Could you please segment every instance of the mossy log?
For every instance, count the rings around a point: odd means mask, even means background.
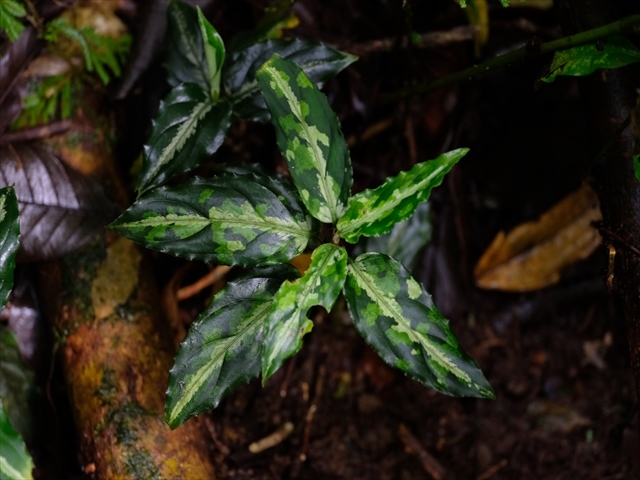
[[[40,267],[39,286],[44,307],[51,319],[79,438],[81,460],[84,471],[99,479],[167,479],[194,480],[215,478],[213,467],[209,459],[207,443],[196,420],[188,422],[173,432],[164,421],[164,404],[169,372],[175,352],[171,329],[163,320],[159,300],[145,252],[130,242],[105,229],[93,246]],[[52,138],[46,141],[66,163],[99,180],[124,204],[126,194],[115,173],[115,162],[104,133],[107,125],[94,125],[80,114],[70,134]],[[107,117],[100,117],[108,124]]]

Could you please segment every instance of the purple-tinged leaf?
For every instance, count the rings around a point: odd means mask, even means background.
[[[99,184],[62,163],[52,152],[42,146],[23,144],[0,146],[0,187],[14,185],[19,204],[20,216],[21,242],[18,259],[29,261],[53,259],[89,244],[108,222],[114,218],[114,207],[110,204],[104,191]]]

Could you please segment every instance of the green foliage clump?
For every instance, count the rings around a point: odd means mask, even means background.
[[[456,163],[467,153],[467,149],[453,150],[385,181],[380,187],[351,196],[353,177],[349,152],[338,120],[316,83],[341,70],[355,58],[317,44],[265,41],[225,55],[223,42],[203,16],[175,1],[171,4],[175,52],[168,51],[169,80],[174,88],[161,104],[145,154],[138,190],[141,197],[110,226],[113,230],[151,249],[183,257],[248,268],[225,287],[195,321],[180,348],[171,371],[166,407],[166,420],[173,429],[192,416],[214,407],[234,389],[261,375],[263,384],[280,368],[285,360],[302,349],[302,337],[314,327],[307,312],[318,305],[330,312],[342,292],[347,302],[355,328],[387,363],[428,386],[446,394],[493,398],[493,391],[474,360],[466,355],[425,289],[400,262],[385,254],[369,252],[350,259],[345,242],[355,244],[362,237],[375,237],[391,232],[398,223],[408,220]],[[214,178],[194,178],[175,186],[161,186],[176,174],[189,170],[218,147],[225,135],[232,111],[258,120],[270,119],[292,180],[240,167]],[[287,262],[310,250],[312,262],[302,275]],[[192,55],[177,55],[179,49]],[[223,68],[226,56],[231,62]]]
[[[121,74],[121,65],[125,60],[130,48],[131,42],[131,35],[123,35],[119,38],[115,38],[98,34],[93,27],[76,28],[69,23],[66,18],[57,18],[48,23],[44,37],[49,43],[54,44],[64,37],[75,42],[81,47],[84,59],[83,68],[88,72],[97,74],[104,85],[108,85],[112,78],[118,78]]]
[[[116,38],[97,34],[93,27],[76,28],[70,24],[66,18],[57,18],[47,24],[43,36],[50,50],[69,61],[69,71],[56,75],[31,80],[31,90],[23,100],[23,113],[13,124],[12,128],[22,128],[48,123],[55,119],[66,119],[70,117],[76,101],[72,92],[79,92],[86,84],[91,84],[95,87],[95,76],[105,86],[121,75],[123,65],[131,45],[131,35],[126,35]],[[69,44],[72,49],[79,48],[82,53],[82,63],[79,65],[71,59],[73,52],[69,52]],[[63,46],[63,40],[68,44]]]

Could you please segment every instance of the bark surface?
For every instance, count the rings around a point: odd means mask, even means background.
[[[92,247],[41,267],[39,272],[41,293],[45,310],[51,318],[54,331],[59,340],[59,352],[79,437],[81,462],[85,471],[101,479],[211,479],[216,478],[198,421],[190,421],[172,432],[164,421],[165,392],[174,351],[171,333],[159,310],[160,301],[144,253],[136,245],[106,230]],[[96,115],[102,123],[96,126],[81,114],[68,135],[50,139],[46,142],[70,165],[102,181],[122,205],[127,195],[116,174],[115,159],[108,141],[109,117]]]
[[[598,193],[603,216],[603,238],[614,259],[613,270],[609,272],[610,286],[621,301],[628,331],[632,368],[635,381],[636,398],[640,400],[640,182],[635,178],[632,156],[638,144],[638,138],[634,146],[634,134],[630,127],[618,135],[619,129],[636,104],[640,82],[640,68],[636,65],[621,69],[599,72],[580,80],[581,93],[588,111],[591,133],[596,151],[605,149],[593,169],[593,183]],[[625,16],[640,12],[640,2],[610,2],[606,0],[564,0],[560,2],[563,24],[568,34],[597,27]]]

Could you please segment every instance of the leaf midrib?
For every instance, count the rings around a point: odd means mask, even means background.
[[[434,177],[438,175],[442,170],[446,169],[448,165],[446,164],[440,166],[434,170],[422,181],[414,185],[413,188],[400,190],[401,195],[398,196],[397,199],[391,202],[386,202],[379,208],[373,211],[368,215],[359,215],[356,219],[349,221],[339,233],[352,233],[357,229],[368,223],[370,224],[381,218],[387,217],[389,210],[393,210],[399,203],[417,191],[425,188],[424,184],[429,182]],[[375,192],[375,188],[372,192]]]
[[[118,226],[120,228],[129,228],[152,227],[174,225],[179,226],[202,225],[203,228],[216,222],[220,222],[231,227],[237,226],[246,227],[257,227],[266,232],[276,231],[290,234],[295,236],[307,238],[311,238],[311,231],[304,229],[297,222],[292,223],[298,228],[292,227],[287,227],[281,223],[270,223],[265,220],[260,221],[254,220],[242,220],[223,218],[209,218],[201,216],[177,215],[173,218],[168,218],[168,216],[160,216],[147,218],[133,222],[124,223]]]
[[[259,320],[268,313],[273,302],[267,300],[255,309],[253,315],[246,322],[247,326],[233,337],[228,337],[220,338],[206,342],[202,346],[203,348],[213,342],[220,342],[224,340],[231,339],[222,352],[214,357],[209,357],[211,361],[208,362],[206,367],[199,369],[197,375],[197,381],[193,381],[188,384],[193,386],[189,389],[191,393],[186,401],[186,395],[183,395],[172,410],[169,420],[170,425],[175,419],[181,413],[197,391],[197,387],[202,386],[206,380],[201,380],[205,374],[205,370],[210,376],[212,365],[216,364],[217,360],[222,356],[221,369],[225,361],[224,357],[227,353],[242,337],[250,328],[254,327]]]
[[[175,136],[173,136],[170,142],[160,153],[156,161],[144,177],[145,179],[145,186],[157,176],[159,171],[167,164],[183,149],[185,144],[194,133],[198,123],[213,107],[214,103],[210,101],[204,101],[196,104],[190,116],[179,126]]]
[[[460,372],[462,377],[456,375],[455,370],[447,367],[451,362],[435,347],[425,338],[420,335],[416,335],[416,332],[408,325],[407,327],[404,317],[398,316],[384,296],[376,296],[377,298],[373,300],[384,305],[387,311],[392,314],[393,318],[401,329],[401,331],[407,334],[413,342],[423,346],[424,350],[431,358],[439,363],[452,373],[459,379],[465,381],[470,385],[480,389],[472,380],[468,374],[456,367],[456,370]],[[378,289],[372,286],[367,280],[367,275],[357,267],[356,263],[350,260],[349,265],[357,276],[365,284],[369,287],[369,291],[365,288],[365,292],[376,292]],[[388,338],[386,334],[385,332],[385,338]]]
[[[338,199],[334,196],[327,182],[328,158],[325,162],[324,156],[316,151],[321,147],[314,148],[311,141],[312,137],[309,128],[309,124],[302,115],[302,110],[300,106],[300,102],[294,93],[294,99],[290,99],[297,105],[297,112],[293,109],[287,98],[291,110],[299,121],[304,131],[307,148],[312,152],[316,169],[318,173],[319,185],[322,194],[327,203],[327,207],[330,213],[332,222],[337,221],[337,203]],[[280,84],[282,92],[287,91],[281,86],[285,85],[293,93],[291,86],[279,75],[278,69],[268,64],[265,69],[270,72],[271,76],[276,82]],[[324,169],[320,168],[321,163],[324,163]],[[331,144],[331,138],[326,134],[329,141]],[[317,156],[320,155],[320,160]]]

